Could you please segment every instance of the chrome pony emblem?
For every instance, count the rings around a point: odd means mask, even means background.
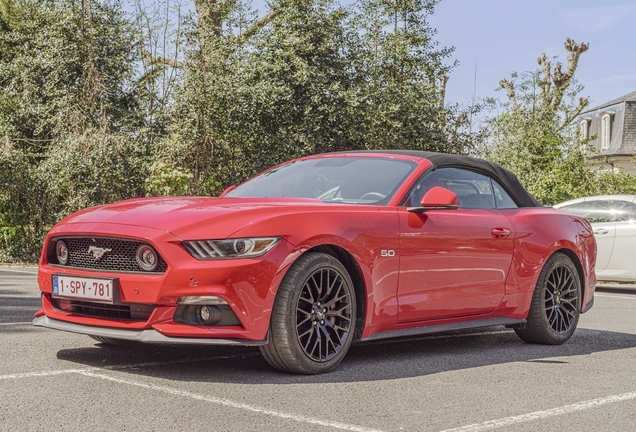
[[[108,248],[102,248],[94,246],[90,246],[88,250],[88,254],[91,255],[95,258],[95,261],[97,261],[108,252],[112,251],[112,249]]]

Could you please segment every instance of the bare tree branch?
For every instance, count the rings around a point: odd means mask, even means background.
[[[589,43],[575,43],[573,39],[567,38],[565,43],[565,47],[568,52],[568,62],[565,74],[569,79],[571,79],[577,67],[579,58],[582,53],[586,52],[589,48]]]
[[[508,80],[504,78],[504,79],[501,80],[499,84],[501,88],[505,89],[507,93],[507,95],[514,108],[518,108],[518,104],[517,102],[513,83]]]
[[[142,47],[141,52],[144,59],[148,62],[147,66],[151,66],[159,64],[169,66],[173,68],[182,68],[183,64],[176,60],[160,56],[154,57],[152,55],[149,51]]]
[[[212,36],[212,38],[220,38],[222,34],[223,24],[236,5],[237,0],[194,0],[196,12],[198,16],[199,37],[199,44],[203,58],[207,58],[207,44],[206,39]],[[251,36],[274,19],[279,14],[279,10],[272,10],[261,18],[256,21],[237,37],[239,43],[245,40]]]
[[[560,106],[563,96],[573,77],[577,67],[580,55],[589,49],[589,43],[576,43],[568,37],[564,45],[568,53],[568,60],[565,72],[562,72],[562,65],[559,63],[555,66],[552,74],[552,78],[555,88],[551,103],[552,109],[556,110]]]
[[[175,68],[180,68],[183,66],[182,63],[176,60],[171,59],[159,56],[151,59],[150,63],[149,61],[149,66],[160,64],[166,65]]]
[[[549,95],[551,88],[552,84],[551,75],[551,62],[547,58],[546,53],[543,53],[537,60],[538,64],[542,67],[542,73],[539,77],[538,83],[541,88],[542,92],[542,102],[547,106],[549,99]]]
[[[196,12],[197,11],[199,31],[209,32],[215,36],[220,36],[223,22],[229,13],[235,5],[237,0],[194,0]]]
[[[468,115],[464,112],[463,112],[456,118],[454,128],[454,136],[457,136],[459,132],[460,127],[468,120]]]
[[[272,10],[264,16],[255,22],[250,26],[242,33],[238,36],[244,39],[250,37],[260,29],[271,21],[279,14],[279,10]]]
[[[440,94],[441,106],[444,107],[445,105],[445,100],[446,88],[449,77],[448,75],[442,75],[440,78]]]
[[[588,106],[590,102],[588,98],[581,97],[579,100],[579,104],[575,111],[574,111],[564,119],[564,122],[562,123],[561,128],[562,128],[570,124],[575,118],[579,116],[582,111]]]

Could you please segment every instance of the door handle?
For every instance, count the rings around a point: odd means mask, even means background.
[[[594,234],[598,235],[602,235],[610,233],[609,232],[609,230],[602,228],[596,228],[598,229],[594,230]]]
[[[510,229],[504,228],[493,228],[491,232],[492,236],[496,238],[504,238],[508,237],[511,233]]]

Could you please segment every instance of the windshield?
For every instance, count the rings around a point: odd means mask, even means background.
[[[270,170],[244,183],[226,195],[228,197],[281,197],[316,198],[328,203],[386,205],[398,188],[417,166],[415,162],[401,160],[378,158],[335,157],[294,161]]]

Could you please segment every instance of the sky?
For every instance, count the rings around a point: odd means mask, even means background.
[[[504,96],[502,92],[494,92],[500,79],[509,76],[511,72],[533,71],[538,67],[536,59],[544,51],[549,57],[558,56],[565,65],[567,56],[564,46],[565,39],[569,37],[576,41],[589,43],[590,49],[582,54],[576,74],[577,80],[586,87],[580,95],[590,97],[592,107],[636,90],[636,36],[633,31],[633,23],[636,18],[636,1],[558,0],[442,0],[429,22],[438,30],[438,39],[442,45],[457,47],[454,56],[459,62],[459,66],[451,73],[448,85],[448,100],[468,103],[472,96],[475,67],[477,61],[477,97]]]
[[[437,39],[442,46],[455,46],[454,58],[460,63],[451,73],[447,88],[447,102],[470,105],[474,88],[475,63],[477,63],[476,98],[493,97],[506,98],[504,93],[495,91],[501,78],[509,77],[512,72],[534,71],[538,66],[536,58],[544,52],[550,57],[559,55],[561,62],[566,63],[567,54],[563,45],[567,37],[590,44],[589,50],[581,56],[576,76],[579,82],[586,87],[580,95],[590,97],[592,107],[636,90],[636,34],[633,29],[633,24],[636,19],[636,0],[442,0],[430,20],[431,25],[438,30]],[[264,11],[265,0],[254,0],[253,7]]]

